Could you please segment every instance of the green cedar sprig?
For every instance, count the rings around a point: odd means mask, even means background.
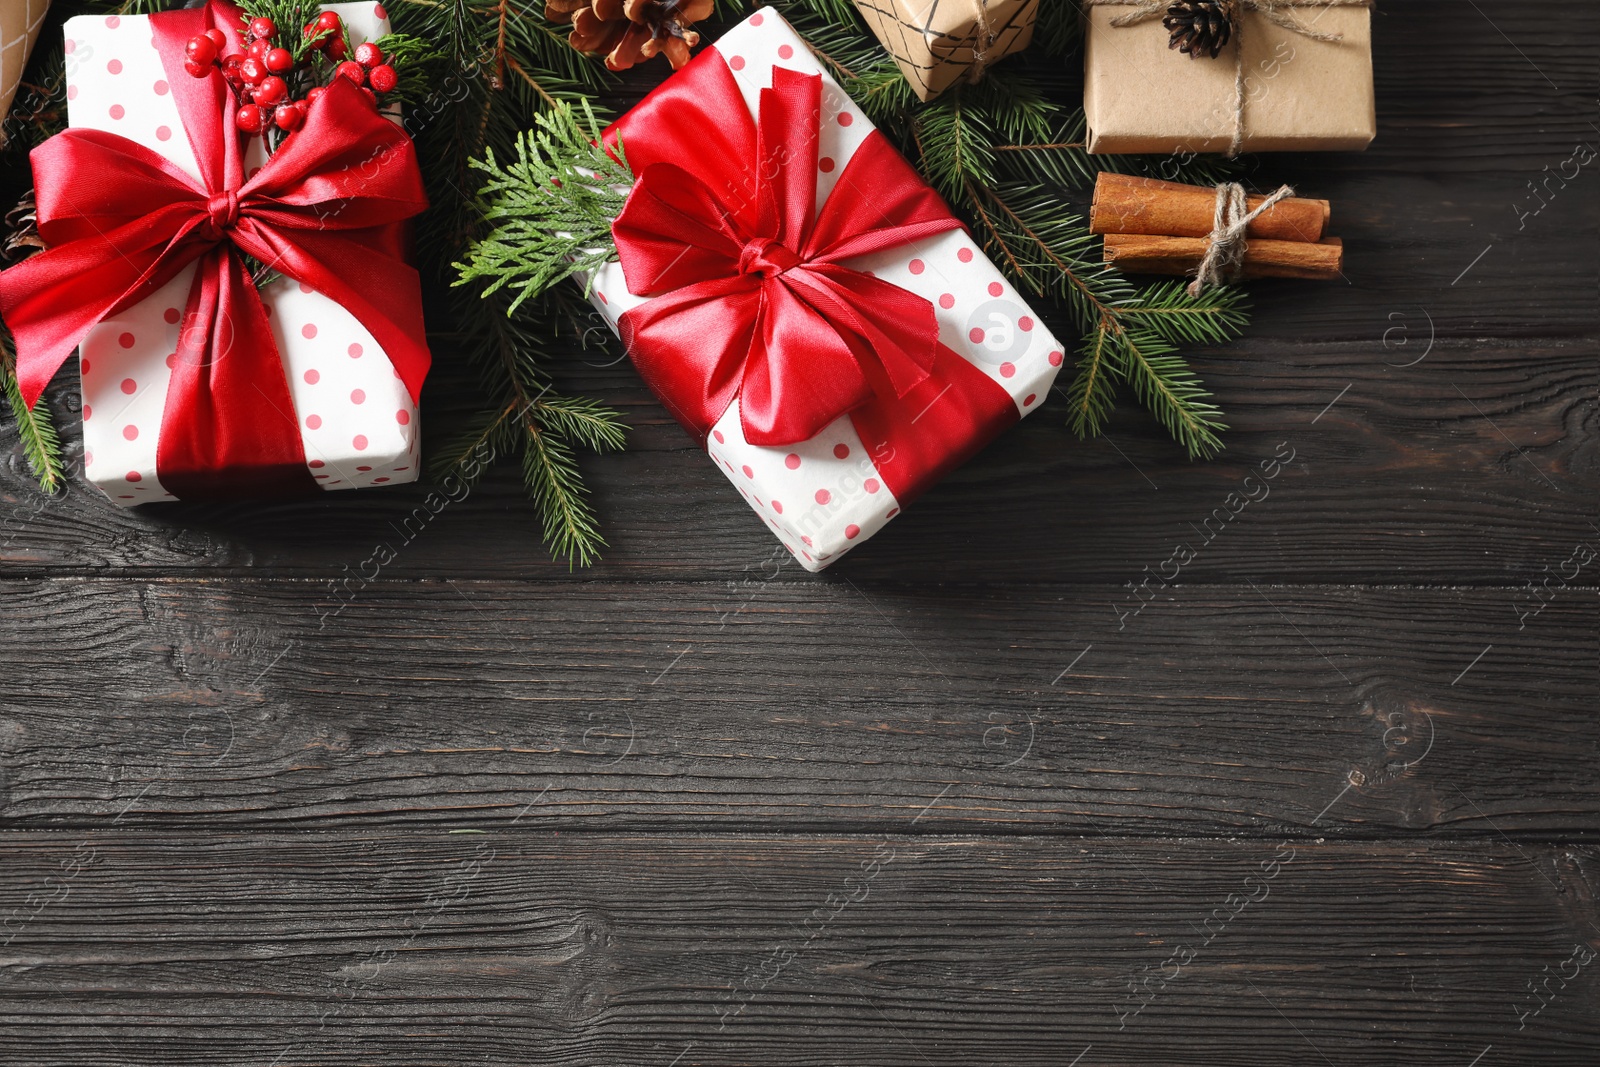
[[[485,159],[472,161],[473,168],[489,175],[481,188],[482,218],[494,228],[470,247],[463,261],[457,263],[458,285],[482,278],[486,297],[507,288],[515,294],[507,310],[508,314],[568,277],[586,277],[617,257],[610,228],[625,202],[634,178],[619,142],[615,157],[601,144],[599,124],[586,101],[581,104],[582,114],[563,102],[535,118],[536,127],[516,138],[514,159],[501,164],[491,147]]]

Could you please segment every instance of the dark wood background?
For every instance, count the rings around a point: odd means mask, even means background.
[[[1047,406],[824,576],[802,574],[624,367],[571,365],[569,382],[628,410],[632,450],[586,464],[612,544],[604,564],[578,572],[548,561],[513,471],[503,471],[442,513],[339,613],[330,592],[422,498],[415,486],[288,505],[119,509],[80,483],[53,500],[31,490],[14,436],[5,437],[0,569],[0,1063],[50,1064],[974,1065],[1594,1065],[1600,1051],[1600,727],[1597,717],[1597,290],[1600,159],[1564,184],[1551,176],[1595,149],[1600,8],[1567,0],[1395,0],[1375,13],[1380,136],[1366,154],[1266,157],[1250,178],[1332,198],[1350,284],[1259,284],[1248,338],[1193,358],[1233,421],[1226,454],[1189,464],[1142,413],[1129,407],[1104,439],[1079,443]],[[1128,591],[1283,442],[1296,458],[1160,597],[1124,621]],[[55,404],[69,426],[77,400],[64,388]],[[434,389],[435,413],[467,401]]]

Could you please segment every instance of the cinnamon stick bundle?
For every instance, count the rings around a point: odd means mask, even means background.
[[[1340,276],[1342,269],[1342,243],[1339,238],[1326,238],[1319,242],[1268,240],[1249,240],[1241,267],[1243,278],[1293,278],[1325,280]],[[1207,238],[1111,233],[1104,236],[1104,259],[1125,272],[1183,276],[1193,273],[1205,255],[1208,245]]]
[[[1194,274],[1205,259],[1216,223],[1218,190],[1153,179],[1103,172],[1098,176],[1090,216],[1090,231],[1104,236],[1104,260],[1126,272],[1184,276]],[[1241,273],[1244,278],[1278,277],[1325,280],[1342,276],[1342,242],[1324,235],[1332,208],[1327,200],[1286,196],[1247,224]],[[1249,196],[1246,211],[1256,210],[1268,197]]]

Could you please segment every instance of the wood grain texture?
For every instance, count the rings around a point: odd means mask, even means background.
[[[1537,349],[1510,342],[1430,343],[1427,318],[1412,309],[1376,322],[1366,344],[1305,344],[1289,349],[1257,341],[1243,351],[1208,356],[1203,372],[1230,412],[1229,450],[1211,463],[1189,463],[1143,412],[1123,411],[1103,439],[1080,443],[1049,408],[1019,425],[927,494],[886,530],[831,570],[858,580],[951,581],[1124,581],[1198,525],[1283,441],[1296,455],[1264,506],[1242,517],[1195,572],[1206,580],[1519,585],[1595,533],[1592,497],[1599,465],[1595,343],[1558,341]],[[537,541],[537,525],[513,472],[502,471],[460,502],[407,525],[427,487],[327,495],[329,499],[276,504],[176,505],[128,511],[81,484],[53,501],[25,488],[26,475],[13,465],[0,549],[0,575],[153,574],[285,575],[325,582],[358,565],[380,539],[397,545],[389,576],[425,577],[444,573],[581,583],[597,579],[724,580],[767,556],[775,542],[756,515],[623,367],[583,385],[631,413],[633,451],[585,463],[611,545],[601,566],[578,572],[550,560]]]
[[[118,510],[80,482],[56,500],[32,492],[10,427],[0,444],[0,1065],[425,1065],[1281,1067],[1285,1064],[1590,1067],[1600,1046],[1600,718],[1596,718],[1599,554],[1600,162],[1559,180],[1578,144],[1600,147],[1600,6],[1552,0],[1495,5],[1413,0],[1374,10],[1380,136],[1367,153],[1255,157],[1244,181],[1330,199],[1348,282],[1253,284],[1254,324],[1240,343],[1188,354],[1233,424],[1219,460],[1190,464],[1129,400],[1100,441],[1076,442],[1057,397],[824,576],[803,576],[627,368],[599,350],[571,352],[561,384],[619,406],[634,426],[630,453],[584,462],[612,546],[602,566],[575,572],[544,557],[531,508],[508,470],[419,526],[417,486],[291,503]],[[476,404],[465,372],[442,347],[423,404],[431,443]],[[51,396],[76,456],[76,387],[64,377]],[[374,582],[357,578],[379,542],[398,549]],[[1177,545],[1198,546],[1175,580],[1133,588],[1172,567]],[[1265,496],[1244,478],[1289,449]]]
[[[1494,1064],[1587,1067],[1600,1036],[1599,960],[1576,964],[1600,944],[1596,853],[1586,849],[1447,844],[1365,845],[1253,841],[964,839],[919,836],[672,839],[505,831],[482,834],[189,835],[185,841],[136,833],[5,835],[0,897],[8,918],[0,1031],[9,1064],[596,1064],[1050,1065],[1274,1065],[1293,1063],[1467,1064],[1490,1045]],[[1550,984],[1542,1012],[1526,986],[1559,971],[1575,977]]]
[[[1593,715],[1593,588],[1565,590],[1538,612],[1514,590],[1334,589],[1173,585],[1145,605],[1117,587],[1020,587],[977,592],[790,579],[774,565],[728,586],[579,584],[559,591],[501,581],[379,582],[353,592],[347,608],[310,583],[91,580],[16,584],[0,632],[28,686],[4,695],[4,825],[209,825],[252,826],[416,822],[462,827],[508,823],[538,794],[546,799],[529,821],[577,828],[882,829],[931,804],[924,825],[956,831],[1169,833],[1310,832],[1369,837],[1410,830],[1594,839],[1600,807],[1600,721]],[[1349,788],[1339,812],[1314,822],[1328,797]]]

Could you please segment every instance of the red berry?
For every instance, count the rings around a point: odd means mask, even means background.
[[[223,31],[217,28],[209,28],[202,35],[210,39],[216,47],[218,54],[228,45],[228,40]]]
[[[334,72],[335,77],[343,77],[348,79],[358,86],[362,85],[366,79],[366,70],[358,63],[348,60],[338,64]]]
[[[270,39],[276,35],[276,25],[270,18],[258,17],[249,21],[248,30],[250,36],[257,39]]]
[[[257,39],[250,42],[246,49],[246,55],[259,59],[263,58],[272,47],[269,41],[261,39]]]
[[[198,78],[204,78],[217,69],[213,64],[203,64],[187,58],[184,62],[184,69],[192,76]]]
[[[274,115],[274,122],[282,129],[286,131],[293,131],[301,128],[305,120],[305,111],[303,105],[299,103],[290,103],[278,108]]]
[[[398,81],[398,75],[394,68],[386,63],[372,67],[368,74],[369,85],[378,93],[388,93],[394,90]]]
[[[244,56],[240,53],[232,53],[223,58],[220,65],[224,75],[229,81],[236,82],[241,80],[240,69]]]
[[[320,31],[315,21],[307,24],[303,27],[303,38],[308,39],[312,38]],[[316,44],[312,47],[318,47]]]
[[[285,74],[295,66],[292,54],[285,48],[273,48],[267,52],[263,58],[264,63],[269,72],[273,74]]]
[[[193,37],[186,43],[185,52],[187,59],[202,65],[208,65],[214,62],[218,54],[218,50],[215,44],[208,36],[198,35]]]
[[[385,58],[381,48],[372,42],[365,42],[355,47],[353,59],[363,66],[369,68],[375,67],[384,62]]]
[[[341,37],[333,37],[326,44],[325,51],[329,58],[335,61],[344,60],[347,54],[347,46],[345,40]]]
[[[305,100],[306,105],[314,104],[316,100],[320,98],[325,91],[324,87],[314,87],[308,90]]]
[[[315,25],[321,30],[330,31],[338,31],[340,27],[340,18],[336,13],[329,11],[322,11],[315,21]]]
[[[239,74],[246,83],[252,85],[258,84],[269,74],[261,60],[253,56],[245,56],[239,64]]]
[[[239,109],[236,114],[236,125],[241,131],[251,134],[260,133],[264,127],[266,119],[266,113],[264,109],[254,104],[246,104]]]
[[[269,106],[281,103],[287,96],[287,85],[283,78],[268,75],[253,91],[253,100],[258,103]]]

